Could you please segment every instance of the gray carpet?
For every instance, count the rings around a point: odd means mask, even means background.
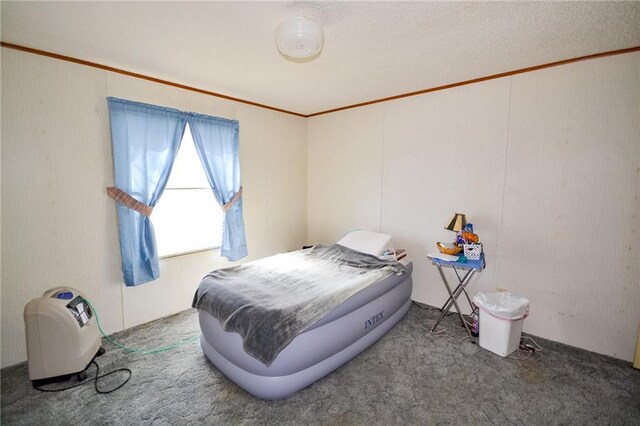
[[[98,395],[91,384],[59,393],[43,393],[31,388],[25,363],[3,369],[1,373],[1,419],[3,425],[135,424],[172,425],[203,424],[322,424],[327,425],[412,424],[640,424],[640,371],[632,368],[630,363],[536,338],[544,349],[525,360],[502,358],[464,340],[465,333],[453,315],[443,321],[444,335],[433,335],[428,330],[438,313],[432,309],[420,309],[414,305],[407,316],[383,338],[359,356],[320,381],[284,400],[264,401],[252,397],[227,379],[204,358],[198,343],[160,354],[143,356],[123,352],[105,342],[107,353],[98,359],[101,373],[125,366],[134,371],[130,382],[112,394]],[[188,311],[116,334],[115,338],[130,346],[149,348],[171,343],[199,333],[196,311]],[[122,381],[125,374],[116,374],[99,383],[100,389],[107,389]],[[91,366],[90,376],[96,372]]]

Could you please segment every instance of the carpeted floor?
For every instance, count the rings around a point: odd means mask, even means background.
[[[132,369],[132,379],[122,388],[109,395],[97,394],[92,384],[58,393],[42,393],[32,388],[25,363],[3,369],[1,373],[1,421],[3,425],[137,424],[170,425],[205,424],[291,424],[357,425],[424,424],[580,424],[640,424],[640,371],[632,368],[630,363],[536,338],[543,350],[524,360],[499,357],[465,340],[465,333],[453,315],[442,321],[447,333],[435,335],[427,331],[438,314],[434,309],[421,309],[414,304],[406,317],[382,339],[359,356],[320,381],[284,400],[266,401],[252,397],[227,379],[204,357],[197,342],[173,351],[143,356],[124,352],[105,342],[107,353],[98,359],[101,374],[123,366]],[[116,334],[115,338],[130,346],[150,348],[172,343],[199,333],[196,311],[188,311]],[[121,382],[127,376],[120,372],[99,382],[100,388],[107,389]],[[88,375],[96,374],[92,366]]]

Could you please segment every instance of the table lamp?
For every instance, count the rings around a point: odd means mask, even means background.
[[[456,232],[458,232],[462,230],[466,224],[466,218],[464,214],[459,213],[455,213],[454,216],[450,222],[448,226],[445,227],[445,229]]]

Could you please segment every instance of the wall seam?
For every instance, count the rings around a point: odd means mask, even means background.
[[[383,204],[384,182],[384,163],[385,133],[385,124],[386,110],[386,106],[382,105],[382,126],[381,149],[381,155],[380,186],[380,193],[379,232],[382,232],[383,216]]]
[[[115,331],[127,330],[125,318],[124,289],[122,283],[118,283],[119,290],[121,302],[120,312],[121,316],[121,330],[117,330]],[[103,70],[104,82],[104,95],[105,101],[109,94],[109,76],[107,71]],[[111,142],[110,131],[110,122],[109,120],[107,131],[108,142],[111,148],[111,156],[113,159],[113,146]],[[112,172],[115,173],[113,167],[112,168]],[[119,223],[118,226],[119,229]]]
[[[504,169],[502,183],[502,196],[500,210],[500,222],[497,230],[496,241],[495,266],[495,272],[494,277],[499,277],[499,272],[500,264],[499,260],[500,256],[498,256],[501,242],[501,238],[504,227],[504,221],[506,190],[507,181],[508,159],[510,139],[510,130],[511,112],[513,101],[512,95],[513,77],[512,75],[509,79],[509,96],[507,116],[507,123],[505,147],[504,160]]]

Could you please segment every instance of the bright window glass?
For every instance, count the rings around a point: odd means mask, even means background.
[[[221,246],[223,214],[219,205],[214,197],[196,151],[188,124],[165,190],[151,216],[155,232],[158,251],[160,257],[167,257],[217,248]]]

